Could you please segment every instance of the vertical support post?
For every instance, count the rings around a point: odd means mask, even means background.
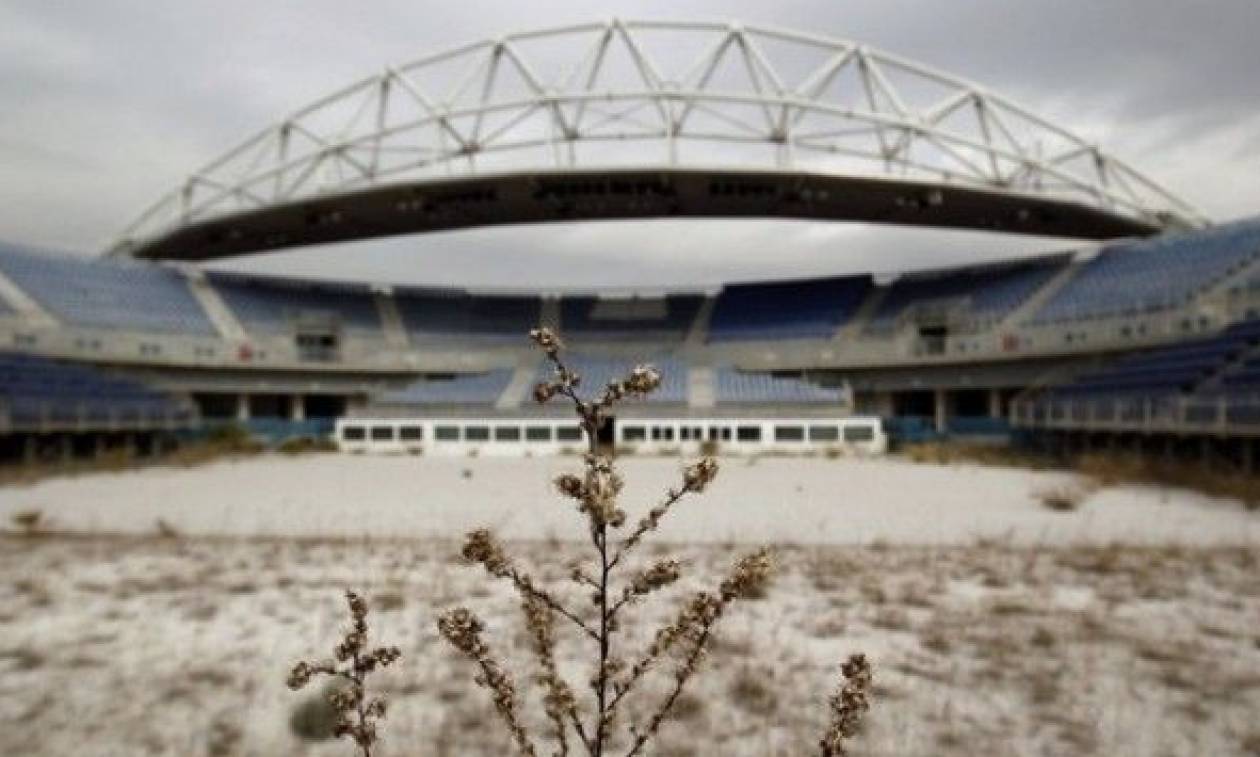
[[[290,404],[290,420],[295,421],[304,421],[306,417],[306,399],[304,395],[300,394],[296,394],[291,397]]]
[[[995,388],[989,390],[988,403],[988,414],[990,418],[1000,418],[1003,416],[1002,411],[1002,397],[1000,389]]]
[[[237,396],[236,417],[236,421],[245,422],[250,420],[251,415],[249,395],[243,393]]]
[[[937,433],[945,433],[948,420],[948,409],[947,405],[948,397],[948,392],[944,389],[936,389],[934,396],[934,401],[935,429]]]

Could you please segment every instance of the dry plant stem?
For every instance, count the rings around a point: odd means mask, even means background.
[[[475,680],[477,684],[490,690],[496,710],[508,728],[521,753],[532,757],[536,757],[536,752],[520,720],[516,699],[516,686],[510,675],[504,670],[482,637],[484,625],[478,617],[465,608],[459,607],[445,613],[438,619],[438,629],[442,636],[477,665],[480,672]]]
[[[591,533],[592,542],[599,554],[601,568],[597,589],[599,603],[600,625],[597,637],[600,651],[596,684],[597,718],[592,742],[587,744],[592,757],[602,757],[604,744],[607,738],[607,696],[608,686],[607,665],[610,653],[608,586],[611,564],[608,557],[607,540],[607,523],[601,518],[592,518]],[[589,461],[598,455],[598,432],[600,424],[600,406],[583,401],[567,382],[560,391],[573,402],[587,438]],[[570,373],[555,351],[548,351],[547,355],[554,365],[559,375],[564,376]],[[588,469],[588,479],[592,476]]]
[[[527,626],[533,638],[535,652],[541,669],[538,679],[545,689],[544,708],[553,725],[558,747],[557,757],[565,757],[570,753],[566,730],[566,716],[578,723],[575,700],[567,684],[559,674],[554,655],[554,615],[550,608],[536,599],[527,598],[522,604]]]
[[[372,748],[378,738],[376,722],[385,716],[387,702],[383,697],[369,700],[366,690],[367,679],[370,674],[397,661],[402,655],[397,647],[382,647],[367,652],[368,627],[366,602],[357,594],[347,591],[346,597],[352,619],[352,625],[334,651],[335,661],[298,662],[288,676],[288,687],[298,691],[319,675],[341,679],[347,682],[348,686],[329,695],[329,701],[338,713],[338,721],[334,730],[336,737],[347,736],[355,742],[362,757],[372,757]]]
[[[704,625],[695,643],[679,671],[676,673],[674,685],[658,710],[649,721],[648,727],[637,735],[627,757],[632,757],[640,753],[651,737],[658,731],[661,724],[668,715],[679,696],[699,665],[712,630],[713,623],[718,619],[716,615],[713,621]]]
[[[858,733],[866,713],[869,709],[869,691],[874,677],[870,664],[862,654],[853,654],[841,666],[843,682],[840,688],[830,699],[831,720],[819,744],[822,757],[843,757],[848,754],[846,742]]]
[[[639,754],[658,730],[702,660],[712,628],[732,601],[747,596],[767,580],[772,566],[767,549],[741,559],[716,593],[697,593],[670,624],[659,630],[643,658],[625,674],[613,647],[620,611],[644,597],[676,582],[683,566],[675,559],[660,559],[636,573],[614,594],[612,573],[687,493],[701,493],[717,474],[717,463],[709,457],[685,468],[681,486],[675,487],[614,545],[612,539],[627,517],[617,503],[623,482],[610,457],[600,454],[599,431],[609,409],[624,396],[645,396],[660,386],[660,375],[650,366],[637,366],[625,379],[608,384],[596,398],[585,401],[576,390],[581,379],[560,359],[561,342],[547,329],[537,329],[530,334],[554,368],[555,379],[535,386],[534,397],[540,404],[559,396],[571,402],[587,441],[583,474],[563,474],[554,482],[561,493],[577,501],[579,511],[586,517],[589,537],[597,557],[598,573],[585,571],[580,561],[572,566],[570,579],[591,592],[591,601],[598,613],[598,623],[574,612],[520,571],[489,530],[471,531],[463,549],[464,558],[482,565],[492,576],[510,580],[519,593],[539,668],[537,679],[544,691],[544,708],[561,757],[571,750],[566,728],[571,724],[589,757],[606,757],[618,704],[669,650],[681,643],[690,645],[674,676],[674,685],[641,733],[631,726],[631,755]],[[469,610],[460,607],[445,614],[438,624],[442,635],[482,668],[477,683],[492,690],[495,705],[522,753],[535,754],[517,710],[515,685],[481,638],[482,624]],[[594,722],[584,723],[571,689],[558,673],[554,655],[553,617],[565,617],[598,645],[597,666],[588,681],[594,698]]]
[[[610,722],[609,693],[609,661],[611,650],[611,623],[613,614],[609,602],[609,582],[612,569],[625,553],[624,546],[614,558],[610,558],[608,546],[608,524],[604,517],[592,517],[590,534],[592,543],[599,555],[600,573],[595,585],[599,611],[599,629],[597,639],[599,646],[599,657],[594,689],[596,697],[596,721],[593,735],[589,741],[583,735],[583,739],[592,757],[603,757]],[[546,354],[562,381],[555,388],[572,402],[587,438],[587,483],[597,475],[594,462],[598,456],[598,432],[600,427],[602,410],[612,403],[611,394],[606,392],[603,399],[596,403],[584,402],[576,392],[572,382],[564,379],[573,375],[559,357],[558,349],[548,349],[544,346]]]

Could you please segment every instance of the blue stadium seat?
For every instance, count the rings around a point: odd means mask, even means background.
[[[714,342],[746,340],[799,339],[828,339],[852,317],[871,288],[873,282],[868,275],[836,278],[753,284],[735,284],[725,287],[717,299],[710,324],[708,340]]]
[[[704,297],[697,295],[670,295],[662,297],[638,299],[602,299],[594,297],[566,297],[561,300],[561,331],[569,338],[649,339],[659,341],[680,340],[686,336],[699,310]]]
[[[638,364],[651,364],[661,373],[662,385],[645,399],[649,403],[683,403],[687,402],[688,378],[688,367],[682,360],[669,355],[651,354],[635,359],[599,356],[573,352],[567,352],[564,358],[566,365],[581,377],[581,390],[587,394],[596,395],[609,383],[623,379]],[[554,372],[549,363],[544,362],[540,366],[536,380],[540,382],[553,380]]]
[[[466,339],[512,341],[526,343],[528,331],[540,323],[541,303],[538,297],[529,296],[487,295],[474,296],[462,290],[397,288],[394,293],[396,305],[403,323],[409,334],[418,339]]]
[[[1244,352],[1260,343],[1260,321],[1248,321],[1232,325],[1216,336],[1135,353],[1116,359],[1103,368],[1079,376],[1072,382],[1054,389],[1051,396],[1067,398],[1126,397],[1162,397],[1215,390],[1204,381],[1219,374]],[[1247,359],[1241,366],[1221,375],[1220,382],[1226,389],[1260,384],[1260,357]]]
[[[382,329],[373,294],[368,286],[359,284],[312,282],[217,272],[210,272],[206,277],[247,330],[275,333],[291,332],[293,324],[307,318],[329,320],[350,331],[379,335]]]
[[[1260,255],[1260,219],[1250,219],[1200,231],[1172,234],[1110,245],[1083,267],[1067,285],[1047,301],[1031,320],[1032,324],[1045,324],[1091,318],[1140,314],[1176,308],[1187,304],[1204,289],[1235,273]]]
[[[18,424],[37,424],[43,421],[100,423],[110,419],[126,421],[156,421],[166,418],[187,421],[193,418],[188,406],[139,382],[106,374],[84,364],[66,363],[20,353],[0,352],[0,407],[7,407],[11,421]]]
[[[186,280],[176,271],[153,264],[73,257],[43,253],[0,242],[0,269],[28,295],[61,321],[78,326],[195,335],[214,335],[213,325],[190,290]]]
[[[1052,259],[904,276],[893,283],[868,324],[868,330],[875,332],[890,329],[901,315],[912,307],[936,303],[963,302],[971,316],[989,321],[999,320],[1023,303],[1068,263],[1062,256]]]
[[[842,399],[842,390],[821,387],[801,379],[788,377],[777,377],[770,374],[747,372],[726,367],[715,370],[715,391],[717,404],[776,403],[838,404]]]

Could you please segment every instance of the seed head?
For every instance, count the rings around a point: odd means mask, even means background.
[[[551,329],[545,327],[542,327],[531,330],[530,335],[531,340],[547,354],[550,356],[554,356],[563,348],[563,344],[559,338]]]

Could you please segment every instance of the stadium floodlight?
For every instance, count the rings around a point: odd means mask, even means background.
[[[863,45],[807,32],[738,24],[613,20],[520,32],[443,51],[365,78],[298,109],[190,175],[124,231],[114,251],[135,255],[186,228],[209,229],[220,238],[244,232],[214,222],[392,187],[417,190],[387,197],[396,209],[428,208],[422,189],[481,176],[585,177],[632,169],[671,172],[717,168],[801,177],[848,177],[961,189],[1085,208],[1150,229],[1205,224],[1202,214],[1145,175],[1091,142],[980,85]],[[304,220],[308,226],[334,226],[342,219],[322,205]],[[285,246],[285,234],[273,230],[251,242],[261,247]]]

